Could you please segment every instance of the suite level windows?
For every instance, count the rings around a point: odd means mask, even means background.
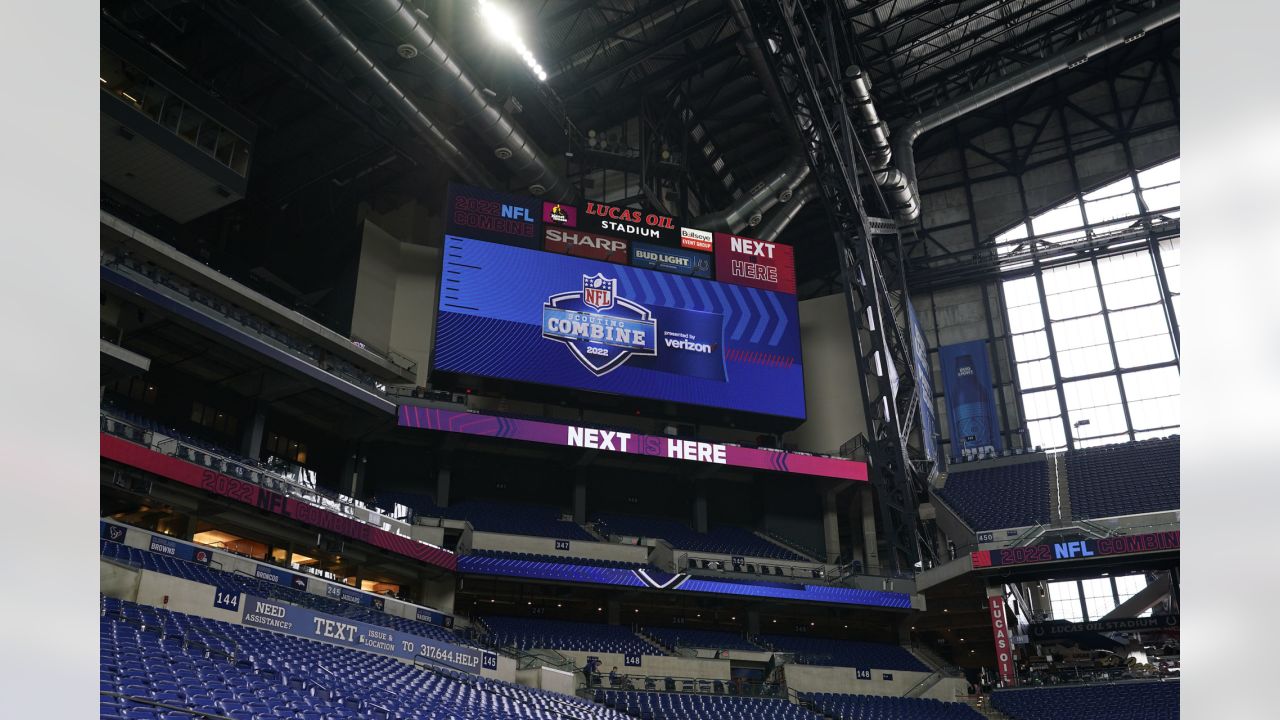
[[[249,143],[147,76],[139,69],[103,48],[100,52],[100,86],[102,91],[114,96],[244,178],[248,170],[250,149]]]
[[[193,405],[190,419],[192,422],[211,429],[219,433],[232,436],[236,435],[238,431],[238,420],[231,414],[196,401]]]
[[[157,394],[157,387],[143,378],[135,377],[116,380],[108,386],[109,391],[122,398],[149,405],[155,405]]]
[[[265,444],[267,452],[275,458],[281,458],[304,465],[307,461],[307,446],[304,444],[275,433],[268,433]]]

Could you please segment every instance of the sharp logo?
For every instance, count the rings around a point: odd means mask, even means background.
[[[548,243],[554,243],[570,247],[584,247],[591,248],[608,253],[626,253],[628,246],[628,241],[595,235],[584,232],[567,231],[556,228],[547,228],[546,236]]]

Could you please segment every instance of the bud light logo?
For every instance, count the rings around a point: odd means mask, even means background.
[[[582,290],[550,296],[543,308],[542,329],[543,338],[564,344],[578,361],[595,376],[602,376],[619,367],[635,355],[657,355],[657,322],[648,308],[618,295],[616,278],[609,278],[600,273],[582,276]]]

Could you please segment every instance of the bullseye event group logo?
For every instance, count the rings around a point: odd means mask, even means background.
[[[657,322],[649,309],[629,299],[617,295],[617,278],[608,278],[598,272],[593,275],[582,275],[582,288],[578,291],[551,295],[543,307],[542,336],[547,339],[563,343],[580,363],[598,378],[623,365],[633,356],[657,356]]]

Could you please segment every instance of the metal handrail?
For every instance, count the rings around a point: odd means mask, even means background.
[[[228,716],[201,711],[183,706],[179,706],[160,702],[153,699],[139,696],[134,696],[114,691],[100,690],[100,696],[121,698],[135,703],[192,715],[213,720],[234,720]]]

